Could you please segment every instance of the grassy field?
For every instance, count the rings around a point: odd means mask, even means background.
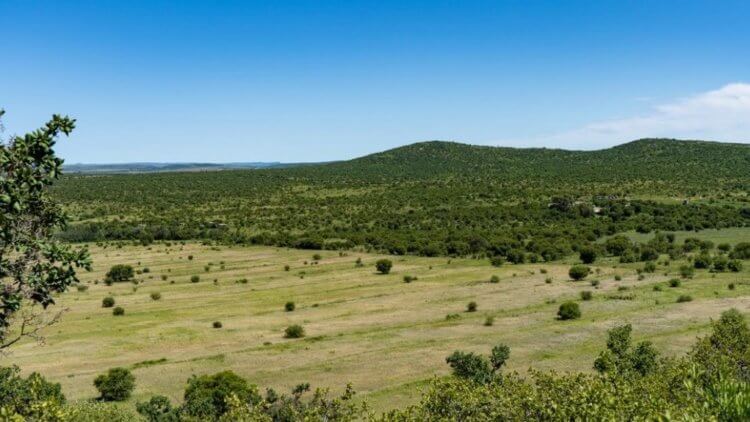
[[[510,370],[524,371],[528,368],[589,371],[595,356],[604,347],[605,331],[625,321],[634,325],[635,340],[650,339],[665,354],[683,353],[720,312],[733,306],[745,312],[750,304],[750,286],[747,261],[744,272],[712,274],[699,270],[694,278],[673,289],[665,281],[677,275],[680,263],[660,264],[658,271],[639,281],[635,270],[643,264],[622,265],[611,259],[596,262],[597,273],[580,282],[568,281],[568,263],[492,266],[485,260],[410,257],[395,257],[391,275],[377,275],[373,264],[380,256],[366,253],[321,251],[322,259],[313,265],[311,251],[256,247],[214,247],[190,243],[166,245],[111,247],[90,246],[95,264],[94,272],[82,274],[87,291],[72,291],[60,297],[58,306],[70,308],[60,323],[48,329],[46,346],[28,343],[17,346],[2,364],[16,363],[25,371],[38,371],[61,384],[69,399],[94,398],[93,377],[113,366],[131,367],[138,383],[132,402],[160,393],[179,401],[188,376],[231,369],[260,386],[286,390],[303,381],[340,391],[347,381],[379,411],[417,400],[420,385],[434,376],[448,373],[445,357],[456,349],[483,352],[502,341],[511,347]],[[150,270],[136,276],[141,284],[123,283],[107,286],[100,281],[111,265],[123,263]],[[569,323],[555,320],[557,308],[563,300],[578,299],[583,290],[594,291],[593,301],[581,302],[583,318]],[[302,324],[308,335],[302,339],[283,339],[283,329],[291,324]],[[110,294],[126,312],[118,318],[100,304]],[[464,312],[469,301],[478,302],[478,312]],[[297,310],[285,313],[284,303],[294,300]],[[692,295],[693,302],[675,303],[679,295]],[[418,276],[416,282],[404,283],[404,275]],[[493,326],[484,326],[487,316],[495,317]],[[154,291],[163,295],[158,302],[150,298]],[[488,282],[493,274],[500,278],[499,284]],[[224,328],[211,328],[214,321],[221,321]],[[600,281],[598,288],[591,287],[592,278]],[[191,282],[192,275],[200,275],[200,282]],[[446,319],[447,314],[458,314],[458,319]],[[354,265],[360,257],[364,266]],[[652,289],[658,283],[663,291]]]

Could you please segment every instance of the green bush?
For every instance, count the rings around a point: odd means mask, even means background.
[[[114,297],[110,296],[108,296],[102,299],[102,307],[105,308],[110,308],[114,306],[115,302],[115,301]]]
[[[119,264],[111,267],[109,271],[105,274],[105,281],[108,285],[114,282],[124,282],[132,280],[134,276],[134,271],[132,266],[123,264]]]
[[[501,256],[495,256],[490,259],[490,261],[491,265],[497,267],[501,267],[505,261],[505,258]]]
[[[500,278],[496,275],[492,275],[490,278],[490,283],[491,283],[495,284],[500,282]]]
[[[118,367],[110,369],[104,374],[97,376],[94,380],[94,385],[100,393],[100,398],[104,401],[123,401],[128,399],[135,386],[135,378],[127,368]]]
[[[295,324],[290,326],[289,326],[285,329],[284,333],[284,337],[287,338],[300,338],[305,336],[305,332],[303,327],[299,325]]]
[[[198,275],[193,275],[192,277],[191,275],[190,281],[193,283],[198,283],[200,280],[200,276]]]
[[[124,315],[125,311],[123,307],[118,306],[118,307],[113,308],[113,312],[112,312],[114,316],[120,316]]]
[[[668,283],[669,285],[669,287],[676,288],[676,287],[680,287],[681,283],[682,282],[678,279],[674,278],[672,279],[670,279]]]
[[[155,301],[157,301],[161,299],[161,293],[157,292],[152,292],[150,295],[151,299]]]
[[[403,281],[406,283],[410,283],[417,280],[417,277],[409,275],[405,275],[403,278]]]
[[[180,411],[184,414],[202,420],[216,420],[228,410],[228,399],[234,395],[241,403],[250,404],[256,404],[262,401],[256,387],[231,371],[224,371],[211,375],[193,376],[188,380],[188,384],[184,393],[184,401]]]
[[[595,249],[590,247],[586,247],[580,250],[579,256],[580,260],[585,264],[590,264],[594,263],[597,257],[597,253]]]
[[[569,270],[569,274],[570,278],[577,281],[582,280],[587,277],[590,273],[590,267],[583,265],[573,265]]]
[[[590,291],[581,291],[580,294],[582,300],[584,301],[588,301],[592,300],[593,296],[593,293]]]
[[[562,303],[559,307],[558,314],[558,318],[561,320],[568,320],[577,319],[581,317],[581,313],[579,305],[576,302],[570,301]]]
[[[392,261],[388,259],[380,259],[376,262],[375,266],[377,271],[382,274],[388,274],[390,271],[392,267]]]
[[[223,324],[219,321],[215,321],[212,323],[212,327],[216,329],[224,327],[223,326]]]
[[[678,297],[676,301],[678,303],[689,302],[693,300],[691,296],[689,295],[682,295]]]
[[[294,302],[292,301],[288,301],[287,303],[286,301],[284,308],[286,312],[291,312],[295,310],[296,306]]]
[[[136,405],[136,411],[150,422],[179,422],[179,416],[176,408],[173,407],[170,401],[166,396],[157,395],[152,397],[146,402],[138,402]]]
[[[472,301],[468,303],[467,308],[467,312],[476,312],[476,311],[478,307],[477,303],[473,301]]]

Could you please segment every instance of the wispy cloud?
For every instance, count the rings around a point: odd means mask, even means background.
[[[715,90],[709,91],[656,106],[646,113],[635,117],[595,122],[574,130],[531,139],[528,143],[553,147],[592,149],[606,147],[640,138],[653,137],[662,137],[750,143],[750,83],[732,83]]]

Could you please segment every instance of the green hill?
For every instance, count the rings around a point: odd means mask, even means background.
[[[422,142],[352,160],[301,167],[231,171],[67,176],[53,190],[74,218],[74,223],[62,236],[71,241],[200,239],[309,248],[345,248],[360,247],[399,254],[478,256],[516,254],[517,259],[557,259],[610,234],[636,230],[640,232],[715,229],[750,225],[750,145],[670,140],[642,140],[599,151],[570,151],[550,149],[522,149],[475,146],[449,142]]]

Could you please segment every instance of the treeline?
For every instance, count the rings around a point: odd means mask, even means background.
[[[0,414],[7,420],[70,421],[104,421],[111,422],[140,420],[152,422],[205,421],[297,421],[308,420],[343,421],[362,420],[385,421],[467,420],[476,421],[519,420],[557,421],[584,420],[704,420],[737,421],[750,419],[750,331],[741,313],[733,309],[723,313],[709,335],[699,339],[686,356],[675,358],[663,357],[648,340],[633,344],[630,325],[617,326],[609,331],[605,348],[591,365],[595,372],[561,374],[531,370],[527,376],[503,372],[503,366],[511,356],[511,348],[505,345],[495,346],[487,357],[477,353],[456,351],[445,359],[453,371],[453,377],[435,378],[423,394],[418,404],[380,414],[373,413],[365,403],[354,400],[354,391],[349,385],[341,396],[332,396],[325,390],[318,389],[312,392],[308,383],[299,384],[287,394],[268,389],[263,393],[254,385],[228,370],[211,375],[192,376],[187,382],[182,403],[176,404],[163,396],[154,396],[135,405],[137,412],[108,404],[128,399],[137,381],[127,368],[114,368],[96,378],[94,383],[101,395],[96,401],[67,403],[59,384],[49,382],[37,373],[22,378],[16,368],[0,368]]]

